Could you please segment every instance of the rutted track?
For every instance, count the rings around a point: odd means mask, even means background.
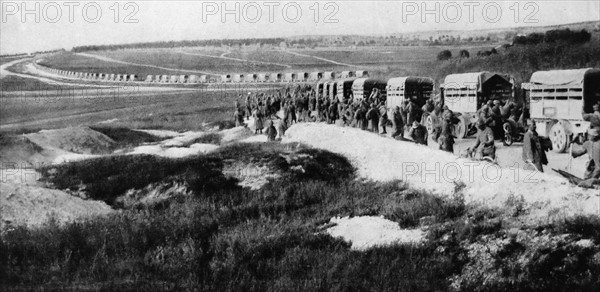
[[[226,52],[220,55],[221,56],[216,56],[198,53],[194,53],[182,51],[179,51],[179,53],[187,55],[196,56],[208,57],[213,58],[231,60],[235,61],[252,63],[263,64],[273,65],[280,66],[287,68],[291,68],[291,66],[286,64],[277,63],[271,62],[258,61],[242,59],[241,59],[229,57],[224,56],[228,54],[231,52]]]
[[[289,51],[284,51],[284,52],[295,55],[304,57],[308,57],[313,58],[327,62],[338,65],[346,66],[351,67],[359,68],[360,66],[355,65],[351,64],[343,63],[328,59],[320,57],[310,55],[302,54],[297,52]]]

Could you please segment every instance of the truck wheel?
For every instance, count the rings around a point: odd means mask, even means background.
[[[459,139],[462,139],[467,137],[468,125],[466,119],[462,116],[458,116],[459,122],[453,126],[453,135]]]
[[[558,123],[552,127],[550,132],[549,137],[552,143],[553,150],[558,153],[563,153],[568,147],[570,143],[569,138],[565,129],[562,124]]]

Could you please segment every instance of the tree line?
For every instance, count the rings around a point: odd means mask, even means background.
[[[518,45],[525,45],[538,44],[543,42],[546,43],[551,43],[564,42],[573,44],[577,44],[589,42],[591,38],[591,34],[587,30],[583,29],[580,31],[573,31],[567,28],[565,29],[559,29],[546,31],[545,33],[532,33],[525,35],[518,35],[513,38],[513,44]]]
[[[230,46],[255,45],[279,45],[280,43],[286,41],[282,38],[265,38],[263,39],[249,38],[247,39],[222,39],[200,40],[167,41],[157,42],[148,42],[124,44],[104,45],[99,45],[79,46],[73,47],[72,52],[79,52],[92,51],[109,50],[132,49],[170,48],[185,47],[210,46]]]

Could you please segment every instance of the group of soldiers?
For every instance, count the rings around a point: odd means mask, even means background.
[[[448,107],[430,99],[420,106],[410,99],[405,100],[401,106],[393,107],[389,117],[385,97],[376,88],[365,99],[355,100],[351,95],[342,101],[335,98],[328,98],[316,93],[310,85],[298,85],[267,93],[249,93],[244,97],[240,95],[236,101],[234,117],[237,126],[245,126],[244,120],[253,117],[254,121],[255,134],[266,134],[271,142],[283,136],[288,127],[295,123],[308,122],[325,122],[331,124],[340,123],[345,126],[358,128],[380,134],[387,134],[388,121],[391,121],[393,139],[407,140],[426,145],[430,139],[438,143],[440,150],[454,153],[455,138],[453,129],[458,122],[457,117]],[[496,150],[495,141],[505,135],[504,125],[516,133],[521,128],[526,128],[523,138],[523,152],[522,157],[525,163],[525,168],[543,172],[543,165],[548,163],[545,152],[552,148],[550,141],[537,135],[535,122],[527,119],[522,108],[513,102],[505,102],[498,100],[490,100],[481,106],[477,113],[475,142],[467,151],[469,155],[477,159],[488,157],[492,160],[496,160]],[[600,105],[594,105],[594,114],[584,114],[583,118],[591,123],[587,142],[580,148],[572,148],[571,155],[575,157],[588,153],[590,157],[587,167],[585,178],[600,179]],[[428,115],[432,117],[432,130],[430,134],[425,126]],[[280,120],[276,128],[272,120]],[[404,137],[407,130],[409,140]]]
[[[385,97],[376,89],[367,97],[361,100],[354,100],[352,96],[341,101],[336,98],[330,99],[315,93],[311,86],[303,85],[299,85],[268,93],[248,93],[246,97],[239,96],[235,102],[234,120],[237,126],[245,126],[244,121],[252,117],[254,121],[255,134],[262,134],[265,127],[265,121],[269,120],[265,133],[271,141],[284,134],[288,127],[295,123],[304,122],[325,122],[331,124],[340,123],[345,126],[354,127],[381,134],[387,134],[388,120],[392,121],[393,137],[397,139],[404,139],[405,130],[409,129],[409,137],[417,143],[427,144],[428,136],[426,128],[421,124],[421,118],[429,106],[433,109],[433,104],[429,102],[421,108],[411,101],[406,101],[402,107],[396,107],[392,112],[392,118],[388,119],[388,111],[385,101]],[[278,129],[274,126],[273,119],[279,120]],[[283,114],[278,117],[278,112]]]

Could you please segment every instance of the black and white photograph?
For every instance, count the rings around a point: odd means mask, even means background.
[[[596,0],[360,1],[301,0],[291,1],[179,0],[113,1],[0,1],[0,291],[558,291],[600,291],[600,2]]]

